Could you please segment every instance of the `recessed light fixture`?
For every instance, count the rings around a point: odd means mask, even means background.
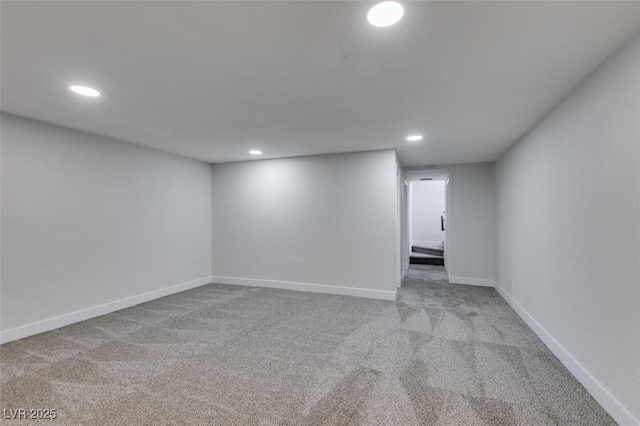
[[[262,151],[258,150],[252,150],[248,152],[252,155],[262,155]]]
[[[414,142],[415,141],[419,141],[423,139],[423,136],[421,135],[413,135],[409,136],[405,139],[408,141]]]
[[[96,97],[100,96],[100,92],[92,88],[91,88],[84,86],[74,85],[69,87],[72,92],[85,96],[92,97]]]
[[[369,11],[367,15],[367,18],[370,24],[377,27],[388,27],[398,22],[402,17],[404,13],[404,8],[400,3],[393,1],[384,1],[373,6]]]

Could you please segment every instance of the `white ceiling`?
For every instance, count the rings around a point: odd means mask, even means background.
[[[366,22],[370,2],[2,2],[2,111],[21,115],[215,163],[249,159],[248,149],[261,148],[267,158],[392,148],[397,148],[404,166],[412,166],[494,160],[640,27],[640,2],[404,2],[405,16],[396,26],[377,29]],[[101,98],[82,98],[68,91],[69,84],[84,84],[101,90]],[[418,132],[426,135],[422,142],[410,146],[404,136]]]

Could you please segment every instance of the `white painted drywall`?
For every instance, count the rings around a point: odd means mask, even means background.
[[[402,232],[403,228],[403,222],[402,218],[403,214],[403,174],[397,154],[396,152],[394,156],[396,164],[396,179],[395,194],[396,204],[395,208],[396,212],[395,221],[395,234],[396,243],[395,247],[396,261],[395,259],[396,267],[396,289],[401,286],[401,283],[404,272],[403,265],[403,236]]]
[[[444,266],[447,273],[449,272],[450,256],[450,249],[449,244],[450,244],[449,232],[447,232],[449,228],[449,217],[446,213],[450,211],[450,180],[447,175],[445,182],[445,245],[444,260],[445,264]]]
[[[409,184],[406,179],[406,173],[403,169],[402,176],[401,200],[402,206],[401,229],[402,236],[401,245],[401,256],[403,277],[409,267],[410,257],[410,247],[409,224]]]
[[[495,188],[493,163],[474,163],[470,164],[452,165],[446,166],[449,176],[449,182],[447,186],[446,259],[450,282],[455,283],[477,285],[493,285],[494,278],[495,252]]]
[[[396,278],[396,163],[394,150],[219,164],[213,166],[213,279],[220,282],[283,286],[285,282],[291,288],[306,289],[305,284],[351,288],[358,290],[387,291],[387,296],[394,295]],[[369,296],[374,293],[370,291],[361,294]]]
[[[444,181],[416,181],[411,183],[412,200],[411,209],[411,245],[415,245],[424,247],[443,246],[445,237],[445,233],[441,227],[441,215],[443,215],[445,210],[445,186]]]
[[[3,331],[130,297],[210,276],[211,208],[211,165],[204,163],[108,139],[2,113],[2,182],[1,323]]]
[[[497,162],[498,224],[499,261],[497,265],[499,285],[565,349],[612,398],[599,400],[622,425],[640,421],[640,34],[615,56],[611,58]]]

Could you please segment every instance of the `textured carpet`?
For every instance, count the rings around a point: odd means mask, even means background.
[[[395,302],[287,291],[212,284],[43,334],[0,346],[1,409],[57,409],[57,418],[40,424],[124,425],[205,424],[241,424],[502,425],[602,425],[615,423],[600,407],[493,289],[448,284],[441,266],[412,266]],[[17,420],[0,420],[9,424],[25,423]]]

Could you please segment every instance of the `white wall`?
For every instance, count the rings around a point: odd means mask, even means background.
[[[513,302],[547,340],[574,373],[621,424],[633,424],[640,420],[640,38],[636,37],[626,48],[606,63],[497,162],[499,258],[498,278],[502,293]]]
[[[416,181],[411,183],[411,228],[410,232],[411,236],[411,245],[424,246],[422,247],[442,246],[445,238],[445,233],[441,227],[441,216],[445,210],[445,186],[444,181]]]
[[[409,194],[410,187],[408,182],[406,179],[406,174],[403,170],[402,175],[402,179],[401,200],[402,206],[401,229],[402,236],[401,243],[401,254],[402,270],[403,276],[409,267],[410,257],[410,242],[409,229],[410,223],[409,219],[410,215],[409,208],[410,199]]]
[[[396,243],[396,163],[394,150],[219,164],[213,166],[213,273],[215,282],[267,286],[395,299]]]
[[[2,114],[2,180],[1,325],[4,336],[22,337],[19,332],[4,333],[8,330],[112,302],[195,280],[201,284],[210,282],[211,236],[211,165],[104,138],[9,115]],[[22,329],[26,333],[47,329],[45,323],[38,328]],[[58,318],[54,325],[60,326],[66,320]],[[83,318],[67,317],[69,323]],[[105,313],[104,307],[92,314]]]
[[[395,248],[396,260],[396,289],[402,285],[402,279],[404,275],[403,258],[403,244],[404,240],[403,235],[403,194],[404,190],[403,185],[403,173],[397,153],[394,152],[394,157],[396,165],[396,178],[395,197],[396,201],[395,232],[396,244]]]
[[[449,217],[448,213],[450,210],[451,199],[450,194],[451,193],[450,186],[450,179],[447,177],[445,181],[445,250],[444,254],[445,270],[449,272],[450,257],[449,242],[450,244],[449,231]]]
[[[493,286],[494,282],[494,271],[496,251],[495,236],[495,188],[493,163],[475,163],[446,166],[449,174],[449,182],[447,186],[446,258],[449,279],[452,283]]]

